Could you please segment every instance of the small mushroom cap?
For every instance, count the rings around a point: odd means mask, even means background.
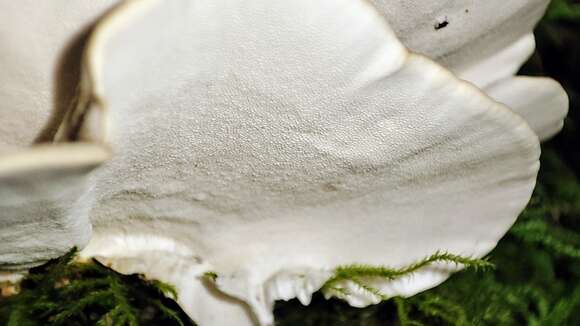
[[[539,138],[543,140],[548,139],[558,133],[563,128],[563,118],[567,115],[569,102],[568,97],[560,84],[552,79],[548,78],[518,77],[513,77],[495,83],[485,89],[489,96],[511,108],[520,115],[527,118],[526,119],[531,128],[537,133]]]
[[[15,1],[1,0],[0,6],[0,150],[11,147],[23,147],[35,142],[50,141],[64,114],[74,100],[84,34],[96,18],[103,14],[115,1],[111,0],[94,1],[90,0],[52,0],[48,1],[22,0]]]
[[[478,87],[484,90],[496,82],[512,78],[518,71],[525,62],[533,54],[535,47],[535,42],[534,35],[530,33],[525,35],[506,47],[472,65],[457,72],[457,76],[461,79],[468,81],[474,84]]]
[[[482,61],[459,73],[458,77],[473,83],[482,89],[495,100],[507,106],[526,120],[541,140],[546,140],[558,133],[562,128],[568,111],[569,103],[567,94],[559,83],[550,78],[530,77],[517,77],[513,76],[533,52],[535,45],[533,34],[527,34],[513,44]]]
[[[89,127],[97,119],[106,119],[109,127],[105,137],[117,155],[101,172],[96,188],[97,202],[92,212],[95,234],[83,255],[95,257],[124,273],[140,272],[178,286],[181,306],[201,325],[217,325],[216,317],[252,323],[244,309],[229,307],[244,301],[262,326],[273,323],[272,308],[275,300],[299,297],[303,303],[330,278],[335,267],[354,263],[402,267],[441,250],[478,258],[490,251],[520,213],[532,193],[538,168],[539,146],[537,136],[519,116],[425,57],[409,54],[374,7],[360,0],[165,1],[143,0],[127,2],[99,25],[91,39],[85,69],[93,91],[84,97],[97,100],[76,112]],[[444,265],[419,271],[411,279],[375,284],[387,295],[411,295],[442,282],[456,268]],[[368,294],[346,299],[358,306],[374,303],[377,299]],[[239,300],[223,300],[205,295],[216,289]],[[215,287],[204,284],[204,272],[216,273]],[[188,292],[202,287],[207,290],[194,295]],[[93,109],[107,114],[90,115]]]
[[[545,88],[541,88],[548,83],[544,80],[534,81],[530,79],[511,78],[534,52],[535,44],[532,30],[544,13],[550,0],[517,0],[463,1],[459,0],[445,1],[417,0],[371,0],[392,25],[402,42],[412,50],[432,58],[452,71],[460,78],[476,85],[493,98],[505,104],[525,119],[540,138],[544,140],[556,134],[562,127],[568,108],[565,91],[554,81]],[[534,97],[539,101],[527,101],[522,98],[524,88],[530,93],[538,92],[544,95]],[[498,94],[503,86],[510,86],[501,92],[501,97],[495,98],[494,94]],[[555,101],[539,100],[551,97]],[[520,90],[511,94],[508,90]]]
[[[403,44],[413,51],[428,56],[456,73],[460,72],[488,59],[530,33],[543,15],[550,0],[518,0],[504,1],[500,0],[474,1],[452,0],[448,1],[426,0],[370,0],[389,22]],[[533,53],[533,46],[529,53]]]
[[[9,153],[5,153],[0,156],[0,215],[0,269],[20,270],[40,264],[51,258],[59,257],[75,246],[82,247],[88,242],[91,234],[91,225],[87,215],[92,203],[92,197],[89,192],[90,182],[87,176],[90,171],[107,159],[109,153],[100,146],[88,144],[63,144],[61,145],[44,145]]]

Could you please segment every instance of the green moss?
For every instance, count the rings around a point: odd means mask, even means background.
[[[323,287],[323,291],[332,292],[341,299],[349,295],[346,290],[336,285],[343,281],[350,281],[356,284],[362,289],[379,298],[384,300],[389,299],[379,291],[368,284],[367,281],[378,279],[393,280],[410,274],[434,263],[441,262],[457,264],[467,268],[480,269],[490,268],[494,266],[485,259],[473,259],[439,251],[421,260],[408,266],[396,269],[383,266],[357,265],[353,265],[339,266],[335,271],[333,276],[327,281]]]
[[[574,3],[574,1],[568,0],[552,0],[550,7],[547,14],[547,19],[554,20],[572,20],[570,21],[580,20],[580,3]]]
[[[217,273],[210,271],[204,273],[204,277],[205,277],[210,280],[215,282],[218,276]]]
[[[39,268],[32,269],[29,274],[20,284],[20,294],[0,299],[0,325],[16,326],[29,325],[140,325],[181,325],[192,324],[185,315],[170,298],[177,299],[177,293],[173,287],[158,281],[145,280],[136,275],[130,276],[121,275],[96,262],[82,263],[72,261],[77,251],[73,250],[66,255]]]

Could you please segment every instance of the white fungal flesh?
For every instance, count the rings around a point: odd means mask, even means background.
[[[91,213],[95,234],[83,255],[96,256],[121,272],[140,272],[178,286],[182,306],[201,326],[228,323],[251,324],[253,315],[262,326],[273,323],[272,307],[275,300],[297,297],[307,304],[311,293],[319,289],[337,266],[355,263],[402,267],[441,250],[478,258],[492,249],[526,204],[533,188],[538,167],[539,146],[535,135],[521,118],[428,59],[408,53],[373,7],[359,0],[172,1],[129,1],[100,24],[90,43],[86,69],[93,91],[88,97],[99,101],[77,109],[105,111],[105,115],[85,115],[84,126],[101,125],[93,120],[106,119],[110,129],[104,136],[116,155],[101,173],[96,188],[97,202]],[[419,271],[409,279],[375,284],[387,295],[410,295],[441,283],[453,269],[444,267]],[[377,301],[369,294],[348,300],[360,307]],[[218,275],[214,285],[204,281],[203,273],[211,270]],[[231,297],[223,300],[206,294],[217,289]],[[91,126],[80,130],[90,137]],[[243,308],[249,305],[252,316]]]

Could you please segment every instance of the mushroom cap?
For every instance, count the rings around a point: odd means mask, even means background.
[[[88,0],[58,0],[44,1],[26,0],[12,1],[0,1],[0,52],[0,120],[0,149],[23,147],[33,143],[50,141],[63,116],[74,101],[83,41],[91,24],[113,4],[115,0],[92,1]]]
[[[17,271],[43,263],[48,259],[61,256],[75,246],[82,247],[87,244],[91,235],[91,226],[88,216],[91,201],[89,172],[108,158],[108,152],[98,145],[76,143],[78,144],[45,145],[3,154],[0,159],[0,238],[0,268]]]
[[[545,78],[538,80],[530,78],[522,79],[513,77],[528,58],[533,54],[535,46],[533,28],[543,15],[550,0],[513,0],[465,1],[459,0],[441,1],[419,0],[370,0],[387,19],[402,42],[412,50],[430,57],[456,74],[459,78],[473,83],[493,98],[505,104],[525,119],[540,138],[546,140],[561,130],[568,108],[567,96],[563,88],[555,81],[547,82]],[[535,102],[522,100],[522,94],[533,94],[538,92],[542,94],[534,97]],[[499,98],[494,96],[503,88]]]
[[[514,221],[531,196],[538,168],[539,146],[537,136],[519,116],[427,58],[408,52],[373,6],[358,0],[235,1],[215,0],[184,1],[139,0],[126,2],[100,23],[90,41],[84,68],[88,103],[71,113],[86,139],[103,138],[117,154],[99,174],[92,218],[95,235],[82,255],[95,257],[124,273],[138,272],[176,285],[181,306],[201,325],[271,325],[274,300],[298,297],[303,303],[331,277],[335,267],[356,263],[400,268],[441,250],[478,258],[489,252]],[[421,270],[405,279],[373,283],[387,296],[410,295],[441,283],[456,267],[442,264]],[[363,306],[378,301],[373,295],[361,292],[346,298],[352,305]],[[104,134],[92,135],[94,125],[109,125]],[[202,275],[212,271],[218,276],[213,284]]]
[[[72,138],[62,138],[63,144],[44,144],[27,147],[33,143],[50,142],[64,114],[75,102],[82,49],[87,30],[93,21],[106,11],[114,1],[62,0],[41,1],[23,0],[19,1],[0,1],[0,154],[0,255],[0,269],[9,269],[11,273],[40,264],[64,254],[74,246],[83,247],[91,236],[91,225],[87,215],[92,203],[90,172],[108,157],[108,149],[100,144],[78,143]]]
[[[526,35],[530,34],[536,24],[543,15],[550,0],[513,0],[508,2],[499,0],[481,1],[473,1],[451,0],[447,1],[427,0],[370,0],[386,18],[400,39],[410,50],[432,58],[455,73],[459,73],[493,56],[498,52],[509,47]],[[527,50],[529,56],[533,51],[533,46]]]
[[[491,85],[485,88],[486,93],[497,101],[506,105],[511,108],[522,117],[526,117],[526,121],[537,134],[540,139],[544,140],[548,139],[556,134],[562,129],[564,123],[563,119],[567,116],[569,102],[568,97],[565,91],[559,83],[550,78],[530,77],[521,77],[517,76],[512,78],[507,78]]]

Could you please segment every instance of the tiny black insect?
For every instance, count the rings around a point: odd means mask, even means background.
[[[434,25],[434,29],[437,30],[441,29],[447,26],[448,24],[449,26],[449,22],[446,20],[442,20],[444,21],[438,22]]]

